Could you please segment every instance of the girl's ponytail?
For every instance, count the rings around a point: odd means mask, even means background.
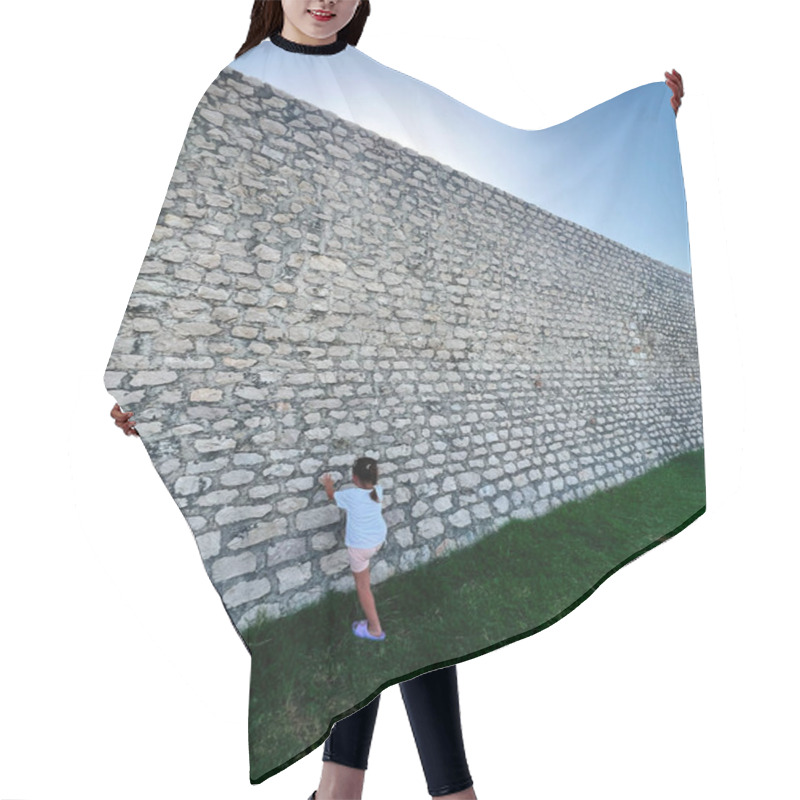
[[[380,502],[377,492],[376,486],[378,482],[378,464],[376,460],[368,457],[363,457],[356,460],[353,466],[353,472],[363,482],[373,484],[373,488],[370,494],[370,498],[376,502]]]

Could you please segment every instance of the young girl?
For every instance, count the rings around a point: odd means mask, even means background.
[[[356,488],[334,491],[332,478],[328,472],[321,479],[329,499],[347,512],[345,540],[359,600],[368,619],[354,621],[352,625],[353,632],[357,637],[378,641],[387,638],[381,626],[370,584],[369,560],[380,548],[386,538],[387,527],[381,511],[383,489],[378,484],[378,464],[373,458],[363,457],[356,460],[353,466],[352,480]]]

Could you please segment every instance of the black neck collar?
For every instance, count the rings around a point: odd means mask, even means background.
[[[347,47],[347,42],[345,38],[339,38],[333,43],[321,45],[312,45],[300,44],[283,37],[279,32],[275,32],[270,37],[271,42],[282,49],[292,52],[313,55],[329,55],[341,52]]]

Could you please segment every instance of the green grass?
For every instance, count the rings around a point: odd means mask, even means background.
[[[263,622],[244,633],[252,655],[249,726],[252,783],[260,783],[319,746],[329,733],[328,723],[356,711],[388,686],[434,668],[466,660],[547,628],[586,599],[605,579],[633,559],[677,533],[705,510],[704,458],[701,450],[689,453],[620,486],[565,505],[536,520],[513,520],[473,545],[372,586],[386,640],[380,643],[358,639],[350,631],[351,620],[364,618],[355,593],[331,593],[319,603],[286,618]]]

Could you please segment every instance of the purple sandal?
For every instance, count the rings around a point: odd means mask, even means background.
[[[382,631],[379,636],[374,636],[368,632],[368,620],[357,620],[352,623],[352,628],[353,632],[357,637],[377,641],[383,641],[386,637],[385,631]]]

